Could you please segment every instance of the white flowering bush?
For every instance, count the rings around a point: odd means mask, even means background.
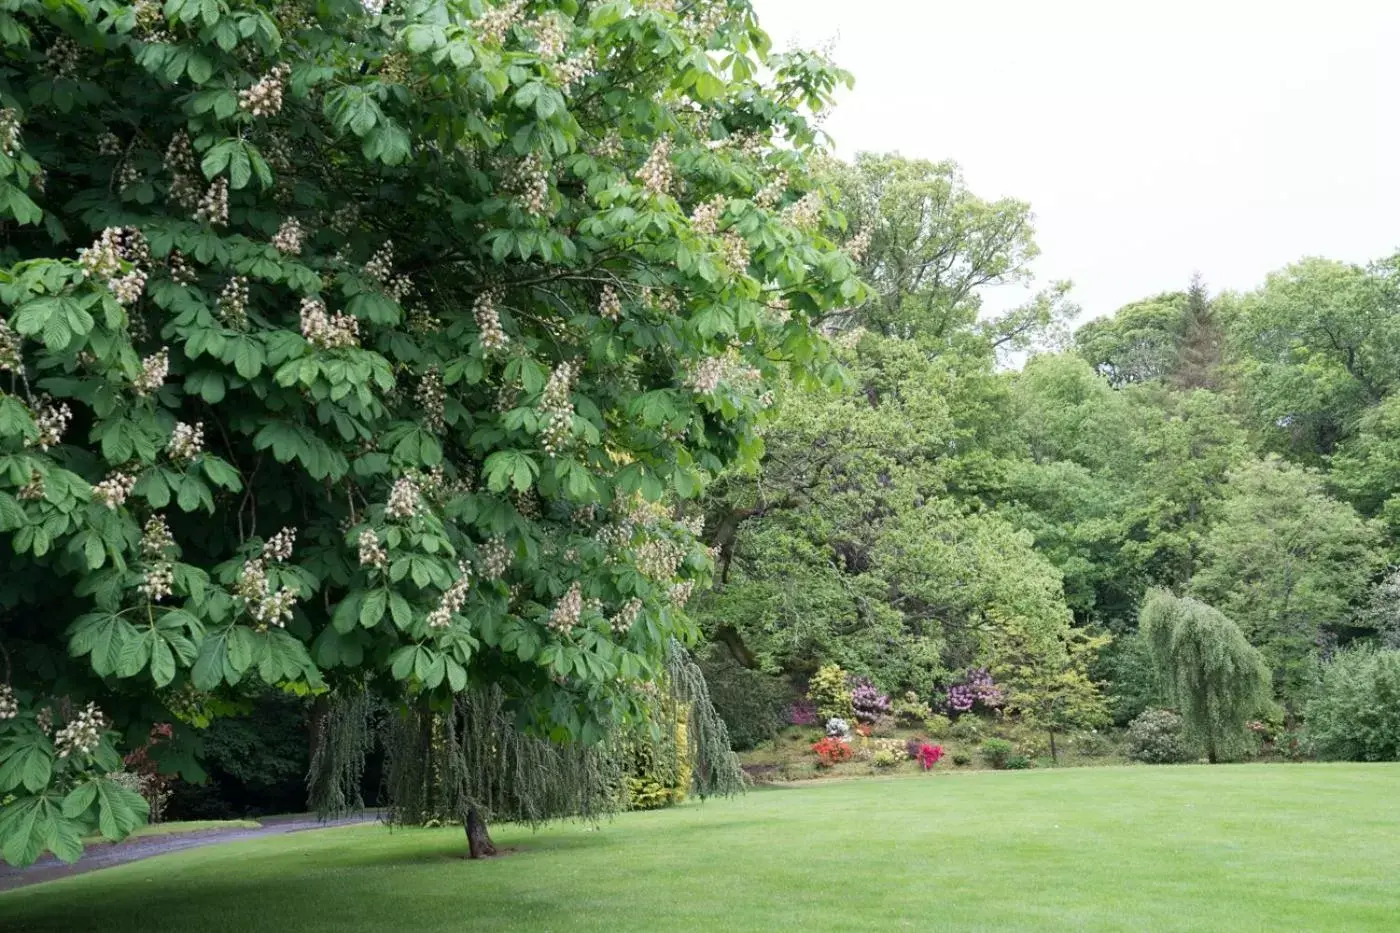
[[[191,697],[236,693],[250,680],[312,692],[369,675],[404,700],[502,684],[513,712],[544,734],[592,742],[641,713],[670,641],[698,634],[680,607],[709,573],[711,557],[675,511],[717,471],[761,452],[759,430],[780,379],[806,383],[835,374],[812,322],[863,297],[843,228],[807,164],[822,138],[813,118],[844,76],[817,54],[772,54],[746,0],[686,3],[446,0],[206,3],[11,2],[4,16],[10,77],[0,88],[0,218],[6,222],[5,266],[0,269],[0,623],[7,657],[0,714],[0,856],[25,863],[49,847],[67,857],[95,819],[113,836],[134,825],[139,807],[109,787],[115,735],[147,736],[153,721],[176,724],[151,756],[174,768]]]

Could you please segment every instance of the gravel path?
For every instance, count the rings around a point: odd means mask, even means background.
[[[295,815],[258,818],[263,825],[256,828],[215,829],[211,830],[141,837],[117,844],[94,844],[86,846],[83,857],[75,864],[65,865],[49,855],[27,868],[16,868],[0,862],[0,891],[43,882],[127,863],[171,852],[246,839],[327,828],[377,820],[380,816],[376,810],[333,820],[322,821],[311,815]]]

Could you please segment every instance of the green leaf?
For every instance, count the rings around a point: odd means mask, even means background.
[[[238,146],[231,150],[229,160],[230,185],[235,190],[244,188],[251,178],[252,172],[251,161],[245,145],[240,142]]]
[[[151,650],[150,669],[152,677],[158,687],[167,686],[175,677],[177,670],[175,658],[170,646],[164,639],[156,639]]]
[[[338,632],[343,634],[352,631],[358,624],[360,610],[365,594],[361,591],[357,591],[350,594],[338,603],[332,615],[332,627]]]
[[[413,621],[413,612],[407,600],[397,592],[392,592],[390,596],[390,611],[395,624],[401,630],[409,627]]]
[[[382,588],[368,592],[365,596],[359,612],[359,623],[361,627],[371,628],[378,624],[384,615],[388,601],[388,592]]]
[[[396,680],[407,680],[413,670],[419,647],[415,645],[401,647],[390,656],[391,673]]]
[[[53,756],[46,739],[26,737],[25,743],[13,742],[6,748],[3,760],[0,764],[0,792],[11,791],[21,785],[31,792],[38,792],[48,785],[53,769]]]
[[[78,785],[71,790],[65,797],[62,804],[62,813],[65,818],[75,819],[83,815],[91,806],[96,799],[97,789],[94,782],[89,781]]]
[[[99,569],[105,561],[106,554],[100,537],[94,534],[89,534],[86,538],[84,545],[84,552],[89,569]]]

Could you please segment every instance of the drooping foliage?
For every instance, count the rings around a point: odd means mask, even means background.
[[[399,825],[432,825],[457,821],[466,825],[472,857],[494,854],[486,824],[496,819],[533,825],[562,818],[593,819],[626,808],[648,809],[678,802],[693,793],[702,796],[737,794],[745,786],[726,726],[714,708],[703,674],[681,645],[673,641],[643,718],[616,726],[601,742],[553,739],[523,718],[501,686],[459,692],[445,703],[425,694],[414,703],[399,704],[380,717],[367,689],[334,698],[322,719],[308,781],[312,805],[324,816],[333,816],[364,806],[358,795],[367,752],[377,746],[383,750],[386,819]]]
[[[102,778],[120,767],[112,726],[144,741],[152,722],[176,722],[165,766],[187,742],[189,707],[257,680],[307,693],[374,680],[400,724],[430,708],[443,728],[508,719],[589,769],[593,747],[649,711],[646,687],[664,676],[670,641],[697,634],[679,607],[708,574],[707,554],[675,507],[731,462],[757,457],[776,385],[809,386],[827,365],[812,323],[863,295],[854,263],[837,245],[849,235],[807,161],[821,139],[812,117],[845,76],[816,54],[772,52],[747,3],[406,1],[402,3],[48,3],[20,0],[4,14],[7,69],[0,81],[0,211],[9,222],[0,277],[0,616],[7,652],[0,794],[18,794],[0,817],[0,854],[27,863],[48,848],[69,859],[92,826],[118,837],[140,819],[141,803]],[[521,810],[466,771],[466,797]]]
[[[1259,651],[1250,645],[1236,624],[1212,607],[1188,597],[1178,597],[1162,589],[1149,592],[1142,607],[1141,627],[1164,685],[1181,714],[1187,735],[1201,744],[1210,763],[1238,755],[1246,748],[1247,736],[1246,722],[1264,708],[1269,698],[1270,670]]]

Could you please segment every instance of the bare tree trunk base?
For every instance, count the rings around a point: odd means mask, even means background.
[[[469,858],[476,859],[491,857],[498,854],[495,846],[490,837],[487,825],[477,809],[469,807],[465,823],[465,831],[468,839],[469,849]]]

